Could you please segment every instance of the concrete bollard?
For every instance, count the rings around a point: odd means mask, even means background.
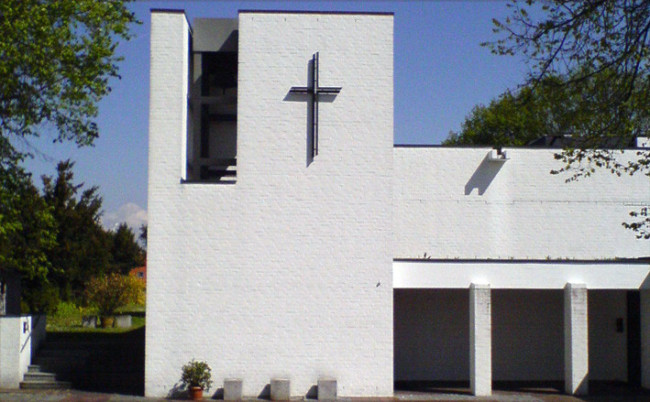
[[[241,400],[242,398],[243,380],[238,378],[226,378],[224,381],[224,400]]]
[[[290,380],[286,378],[272,378],[270,385],[270,396],[271,400],[290,400]]]

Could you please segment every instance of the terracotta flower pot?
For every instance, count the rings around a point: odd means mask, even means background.
[[[100,319],[102,328],[109,328],[113,327],[115,318],[112,316],[101,316]]]
[[[191,400],[201,400],[203,397],[203,388],[199,387],[190,387],[189,390],[189,395]]]

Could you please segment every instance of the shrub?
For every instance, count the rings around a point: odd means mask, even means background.
[[[209,391],[212,384],[211,377],[211,369],[206,362],[192,360],[182,367],[182,373],[181,382],[187,387],[199,387]]]
[[[114,273],[105,276],[92,278],[86,285],[85,295],[88,303],[93,306],[96,307],[100,316],[110,316],[115,314],[116,310],[131,303],[144,304],[144,283],[133,276],[127,276]]]
[[[56,311],[52,315],[48,317],[48,324],[51,324],[57,327],[70,327],[77,326],[81,323],[82,309],[72,302],[60,302],[56,307]]]

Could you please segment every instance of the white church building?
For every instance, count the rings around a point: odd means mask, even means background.
[[[196,19],[190,23],[180,10],[152,10],[151,35],[148,274],[145,382],[146,396],[167,396],[178,387],[182,365],[193,359],[208,361],[216,388],[238,383],[244,396],[270,395],[276,383],[287,387],[291,396],[307,396],[321,381],[340,396],[391,396],[399,383],[413,381],[467,382],[475,395],[490,395],[494,381],[563,381],[566,393],[587,393],[589,380],[628,382],[650,387],[650,244],[622,226],[629,212],[649,203],[650,181],[642,175],[618,177],[602,170],[584,180],[566,182],[567,176],[548,173],[560,166],[553,156],[557,149],[508,149],[395,146],[393,128],[393,15],[388,13],[341,13],[241,11],[237,19]],[[634,157],[636,151],[627,151],[621,158]]]

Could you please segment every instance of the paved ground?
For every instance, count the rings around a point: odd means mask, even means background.
[[[448,401],[507,402],[578,402],[582,401],[605,402],[650,402],[650,391],[619,382],[609,382],[589,381],[590,396],[572,397],[562,393],[563,385],[562,381],[552,382],[495,382],[493,386],[495,390],[491,397],[475,397],[470,394],[468,382],[397,382],[395,396],[391,398],[340,398],[341,402],[368,402],[372,401],[391,402],[414,401]],[[129,395],[120,389],[136,389],[132,387],[115,387],[106,392],[96,392],[95,387],[88,388],[83,383],[84,387],[71,390],[16,390],[0,389],[0,402],[9,401],[44,402],[146,402],[163,401],[172,399],[151,398]],[[214,399],[215,389],[206,394],[206,400]],[[259,401],[264,399],[251,398],[246,401]],[[186,400],[182,393],[180,400]],[[296,398],[297,401],[305,398]]]
[[[573,397],[560,394],[554,389],[537,389],[529,391],[496,391],[492,397],[473,397],[467,394],[467,390],[461,389],[442,389],[441,392],[433,393],[414,391],[398,391],[394,398],[342,398],[341,401],[360,402],[373,401],[390,402],[413,401],[469,401],[486,402],[490,401],[499,402],[576,402],[581,401],[610,402],[650,402],[650,393],[641,391],[623,392],[618,395],[613,395],[606,392],[586,397]],[[163,401],[166,399],[140,397],[115,394],[89,392],[73,390],[24,391],[0,389],[0,401],[53,402],[143,402]]]
[[[17,390],[0,389],[0,401],[53,402],[145,402],[162,401],[166,399],[132,396],[124,394],[142,394],[144,379],[144,328],[127,333],[115,335],[107,334],[48,334],[48,342],[51,346],[83,348],[90,356],[79,376],[73,383],[76,389],[55,391]],[[467,383],[408,382],[395,384],[398,390],[393,398],[342,398],[341,401],[361,402],[372,401],[392,402],[411,401],[470,401],[519,402],[523,401],[538,402],[574,402],[583,401],[606,402],[650,402],[650,392],[619,383],[608,383],[590,382],[589,387],[592,395],[585,397],[570,397],[561,393],[562,382],[537,384],[507,383],[495,383],[495,391],[492,397],[478,398],[470,395]]]

